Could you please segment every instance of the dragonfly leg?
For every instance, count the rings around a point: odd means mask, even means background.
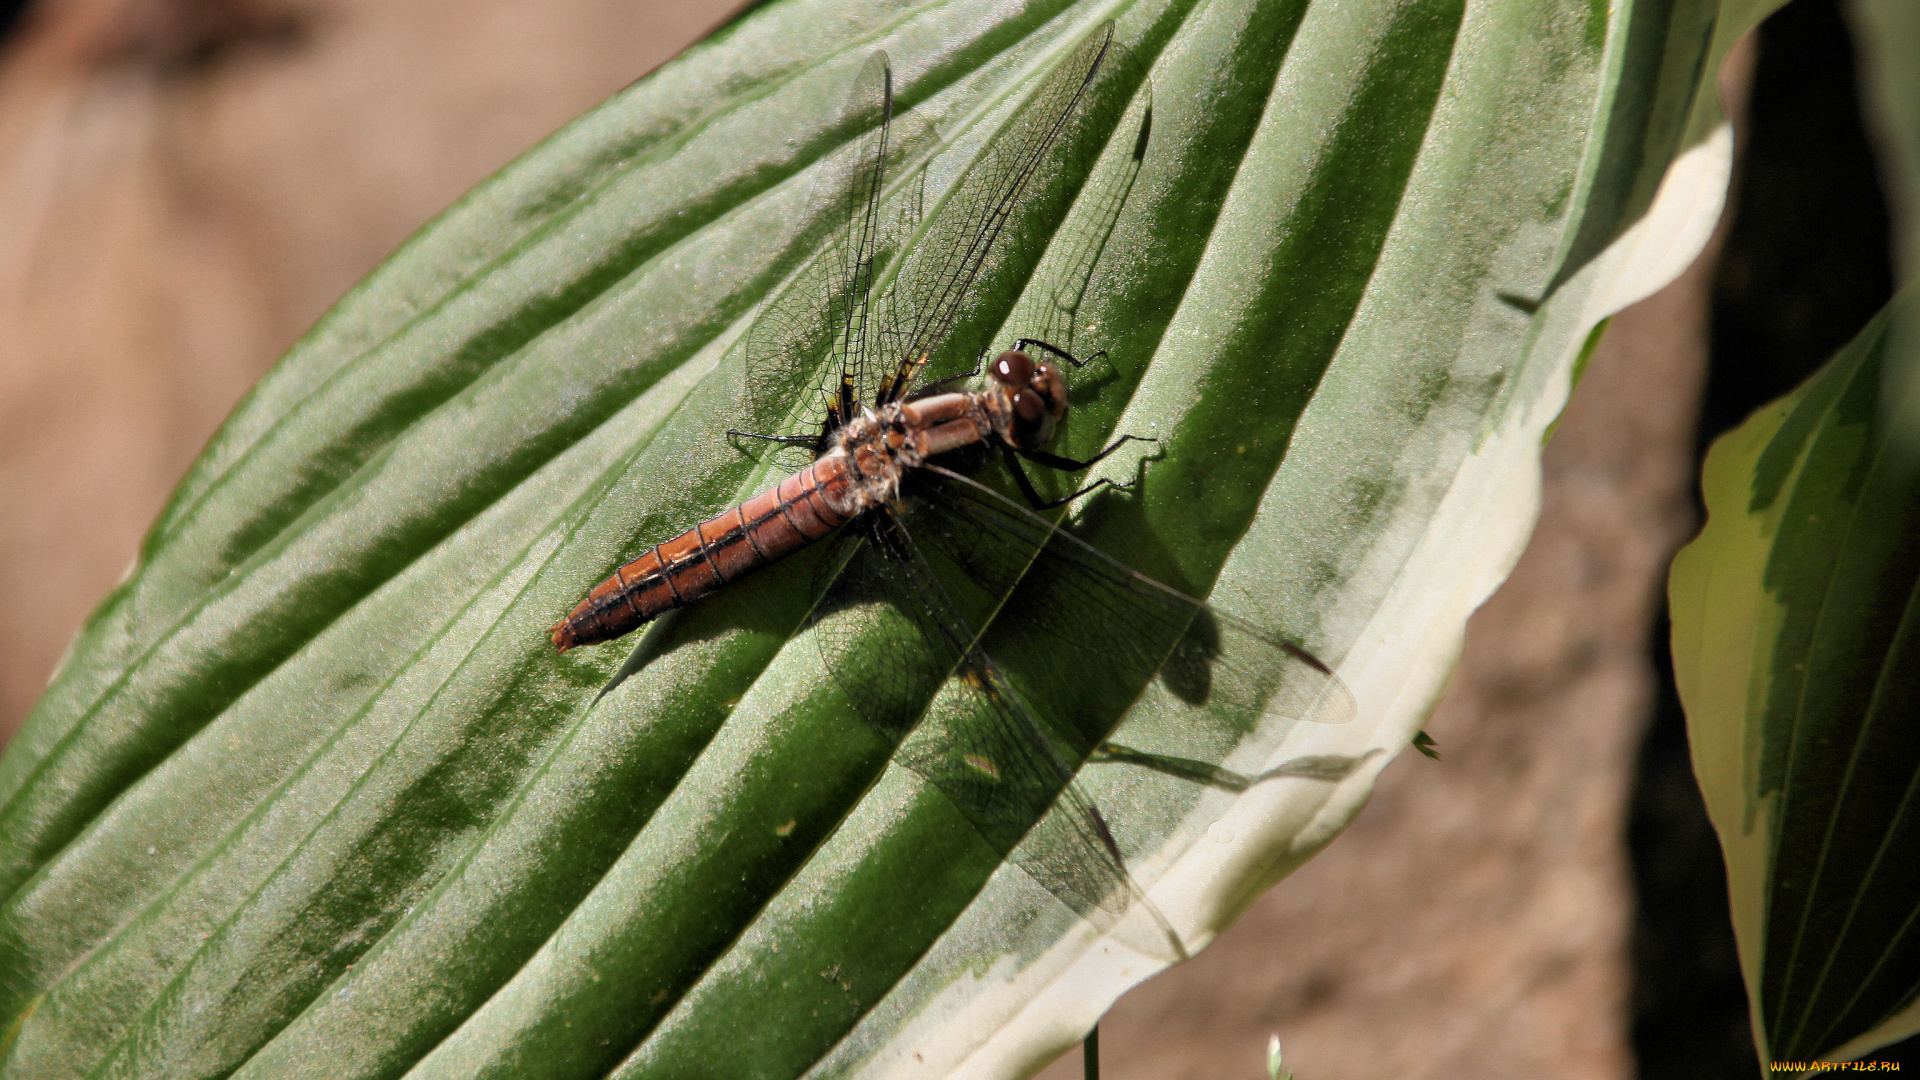
[[[766,435],[730,428],[725,432],[730,436],[736,436],[787,445],[815,446],[819,439],[813,436],[793,435]]]
[[[1099,479],[1063,497],[1049,500],[1040,495],[1013,451],[1009,449],[1004,452],[1006,464],[1026,500],[1033,509],[1040,511],[1055,509],[1104,486],[1125,490],[1134,485],[1116,483],[1106,478]]]
[[[1025,351],[1029,346],[1034,346],[1066,362],[1077,369],[1088,363],[1108,357],[1107,351],[1103,349],[1083,359],[1077,358],[1064,349],[1039,339],[1021,338],[1014,344],[1017,350]]]
[[[950,384],[972,379],[981,375],[983,368],[983,360],[977,359],[976,364],[971,370],[942,378],[917,389],[914,396],[919,397],[929,396],[937,392],[939,388]]]
[[[1063,471],[1080,471],[1088,468],[1105,458],[1130,441],[1159,442],[1153,437],[1125,434],[1091,457],[1083,461],[1078,461],[1039,450],[1020,450],[1021,456],[1047,467]]]

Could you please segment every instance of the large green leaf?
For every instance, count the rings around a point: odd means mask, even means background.
[[[948,147],[927,171],[931,210],[1051,65],[1108,18],[1132,56],[1108,84],[1101,170],[1126,164],[1152,96],[1151,140],[1073,329],[1113,358],[1112,374],[1079,394],[1066,449],[1080,453],[1120,430],[1162,439],[1137,491],[1089,499],[1074,526],[1113,553],[1337,662],[1361,709],[1347,726],[1259,724],[1216,760],[1277,777],[1236,795],[1116,763],[1082,770],[1158,909],[1191,950],[1346,823],[1440,693],[1471,611],[1508,572],[1538,508],[1538,448],[1603,317],[1657,287],[1693,258],[1719,210],[1730,141],[1702,81],[1764,3],[1408,0],[868,3],[790,0],[765,5],[553,136],[432,222],[313,329],[236,410],[153,529],[136,572],[98,610],[0,766],[0,995],[8,1076],[793,1075],[893,1070],[1008,1075],[1035,1066],[1085,1029],[1117,994],[1167,962],[1135,920],[1096,929],[1035,884],[844,707],[803,624],[814,569],[799,558],[654,627],[629,678],[597,696],[626,658],[618,646],[553,655],[544,630],[615,564],[766,484],[769,472],[727,438],[754,309],[823,239],[816,183],[856,131],[834,118],[872,50],[890,53],[908,142]],[[1028,271],[1081,242],[1109,187],[1062,171],[1013,226],[965,321],[969,349],[1021,333]],[[1184,705],[1156,684],[1122,715],[1073,718],[1152,750]]]
[[[1716,443],[1705,466],[1708,527],[1676,558],[1671,579],[1675,667],[1687,714],[1696,770],[1725,853],[1736,929],[1763,1061],[1851,1059],[1920,1030],[1920,938],[1911,922],[1920,900],[1920,879],[1907,855],[1919,829],[1920,739],[1913,708],[1920,669],[1920,483],[1879,408],[1895,302],[1809,382]]]

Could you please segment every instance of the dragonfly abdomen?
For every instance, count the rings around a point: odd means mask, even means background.
[[[823,537],[866,508],[860,502],[845,454],[833,453],[819,459],[775,487],[648,550],[601,582],[568,616],[550,629],[553,643],[559,651],[620,637],[665,612],[688,604]]]
[[[564,619],[551,628],[551,639],[558,650],[614,639],[675,608],[682,607],[825,536],[844,523],[896,497],[903,474],[930,457],[982,441],[992,428],[982,394],[948,393],[899,404],[853,418],[838,434],[833,449],[777,486],[648,550],[603,581]]]

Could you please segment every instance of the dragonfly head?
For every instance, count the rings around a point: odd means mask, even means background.
[[[989,411],[998,438],[1015,449],[1036,450],[1052,440],[1057,426],[1067,412],[1068,402],[1065,380],[1058,368],[1048,363],[1035,361],[1025,352],[1011,350],[1001,354],[989,365],[986,391]]]

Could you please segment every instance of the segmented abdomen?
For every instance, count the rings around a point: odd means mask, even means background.
[[[685,605],[823,537],[854,515],[841,512],[854,506],[847,458],[836,453],[821,458],[775,487],[657,546],[615,571],[550,632],[558,651],[619,637],[667,611]]]

